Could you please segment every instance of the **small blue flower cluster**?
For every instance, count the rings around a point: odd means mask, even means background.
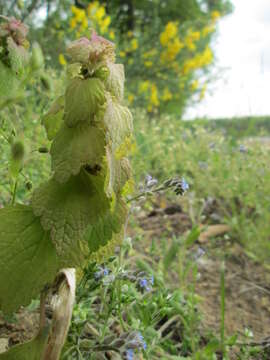
[[[148,292],[152,290],[152,287],[154,283],[154,278],[152,275],[150,279],[148,278],[139,278],[138,285],[141,290],[144,290]]]
[[[174,178],[166,180],[163,184],[164,188],[173,188],[174,192],[178,195],[182,195],[189,189],[189,185],[185,179],[186,178],[182,177],[181,180],[177,178]]]
[[[157,185],[158,184],[158,180],[152,177],[151,175],[147,174],[145,178],[145,185],[146,189],[150,189]]]
[[[94,273],[95,280],[97,280],[97,281],[101,279],[109,274],[109,270],[105,267],[106,268],[101,267],[100,266],[98,271]]]
[[[146,350],[147,346],[142,334],[140,332],[136,332],[131,335],[133,335],[126,345],[127,348],[126,353],[126,360],[133,360],[134,358],[134,351],[137,350]]]

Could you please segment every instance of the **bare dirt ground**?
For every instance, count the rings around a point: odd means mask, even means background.
[[[205,253],[197,262],[200,276],[196,283],[196,292],[201,299],[199,307],[203,315],[203,327],[218,333],[220,328],[220,301],[221,297],[220,282],[220,274],[221,264],[225,256],[225,264],[226,268],[225,273],[226,305],[225,322],[227,334],[238,334],[240,339],[246,328],[252,330],[254,337],[254,341],[260,341],[270,336],[270,271],[261,264],[253,260],[247,256],[243,248],[235,242],[233,243],[226,240],[223,236],[215,237],[210,236],[208,239],[204,238],[202,243],[197,242],[189,251],[195,253],[199,247],[204,249]],[[157,242],[164,235],[169,239],[173,236],[177,236],[182,234],[191,227],[191,222],[188,215],[182,211],[181,206],[169,204],[162,210],[158,208],[142,215],[138,217],[139,226],[144,230],[143,251],[147,251],[147,248],[154,238]]]

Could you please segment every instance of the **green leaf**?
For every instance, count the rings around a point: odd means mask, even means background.
[[[200,234],[200,228],[198,226],[194,226],[190,231],[188,234],[188,235],[184,241],[185,247],[188,248],[192,246],[198,239]]]
[[[124,87],[125,74],[124,73],[124,67],[122,64],[108,63],[107,66],[109,70],[109,75],[106,81],[106,87],[111,94],[115,96],[118,100],[122,100],[123,99]]]
[[[118,194],[116,195],[120,194],[122,189],[125,185],[127,181],[131,178],[132,173],[130,164],[128,159],[126,158],[118,159],[114,156],[108,151],[107,150],[108,170],[107,172],[108,176],[108,192],[111,196],[113,193]]]
[[[54,101],[51,107],[45,116],[43,116],[42,121],[42,125],[45,127],[47,134],[48,139],[51,140],[55,137],[61,127],[62,123],[63,123],[64,105],[65,100],[64,96],[60,96],[56,101]]]
[[[9,67],[5,66],[0,60],[0,95],[1,103],[10,98],[12,98],[16,97],[19,86],[19,82],[17,78],[14,75],[12,71]]]
[[[11,38],[13,37],[8,37],[7,42],[7,46],[9,54],[9,57],[11,65],[12,70],[17,74],[21,75],[24,71],[27,64],[29,60],[29,55],[25,48],[21,45],[17,45],[15,41]]]
[[[96,224],[89,226],[85,234],[85,238],[88,243],[90,254],[91,260],[100,260],[104,261],[104,256],[112,254],[114,249],[117,244],[121,243],[123,236],[123,227],[126,221],[127,217],[127,208],[122,199],[117,199],[114,205],[110,211],[106,213],[105,217],[100,218]]]
[[[21,306],[29,304],[33,298],[37,297],[46,284],[52,282],[59,268],[59,264],[55,250],[49,237],[49,233],[44,232],[39,219],[34,216],[32,209],[29,206],[17,205],[13,207],[8,207],[0,209],[0,308],[3,312],[10,313],[17,310]]]
[[[46,346],[49,333],[49,328],[45,327],[43,331],[39,334],[32,340],[28,342],[12,347],[11,349],[4,353],[0,354],[0,360],[38,360],[42,359],[42,356],[44,352]]]
[[[72,176],[66,183],[60,184],[54,179],[49,180],[48,182],[40,186],[33,194],[32,205],[36,216],[41,216],[41,223],[44,229],[50,231],[51,237],[58,254],[69,267],[73,265],[81,265],[82,259],[88,255],[86,251],[85,244],[83,240],[84,232],[89,225],[94,223],[110,209],[110,202],[104,191],[104,179],[100,176],[91,176],[83,169],[80,174],[76,176]]]
[[[76,126],[77,123],[81,121],[90,121],[92,116],[97,113],[100,108],[105,102],[105,90],[103,84],[100,79],[94,78],[82,79],[77,77],[72,80],[67,88],[65,96],[65,110],[64,119],[67,126],[72,127]]]
[[[53,141],[51,149],[52,163],[52,169],[55,173],[54,177],[58,181],[62,183],[67,181],[71,175],[77,175],[83,165],[94,168],[96,165],[101,163],[103,158],[105,155],[105,136],[104,132],[96,127],[91,126],[87,123],[81,123],[75,128],[70,128],[65,125],[63,126]]]
[[[125,140],[127,137],[131,136],[133,129],[132,115],[128,108],[120,105],[116,102],[112,100],[109,96],[107,99],[107,106],[106,111],[104,117],[104,122],[106,129],[108,132],[107,136],[107,140],[111,146],[112,150],[116,150]]]

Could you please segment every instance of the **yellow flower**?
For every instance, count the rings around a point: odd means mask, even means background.
[[[127,34],[127,35],[130,39],[133,35],[133,32],[132,31],[128,31]]]
[[[159,106],[158,94],[158,90],[156,85],[154,83],[151,87],[151,91],[150,102],[151,104],[157,107],[158,106]]]
[[[189,59],[184,63],[183,68],[182,70],[183,74],[187,74],[191,71],[204,67],[211,64],[213,60],[213,54],[211,49],[210,49],[208,45],[202,53],[195,54],[197,55],[194,58],[190,59]]]
[[[77,22],[82,22],[83,20],[86,16],[85,11],[81,9],[77,9],[76,13],[75,14],[75,18]]]
[[[119,53],[120,57],[124,58],[126,54],[124,51],[120,51]]]
[[[160,39],[160,43],[163,45],[161,46],[166,46],[169,40],[168,36],[164,31],[162,34],[161,32]]]
[[[200,100],[203,100],[204,99],[207,88],[207,84],[204,84],[201,90],[200,95]]]
[[[109,35],[110,39],[114,40],[115,39],[115,35],[114,31],[111,30],[109,33]]]
[[[95,15],[98,20],[100,20],[104,17],[105,13],[105,8],[102,6],[100,6],[96,12]]]
[[[89,15],[90,17],[93,11],[94,13],[99,6],[99,3],[96,1],[94,2],[89,4],[87,8],[88,17]]]
[[[166,87],[163,92],[161,99],[164,101],[168,101],[172,99],[172,97],[173,97],[171,92],[170,91],[168,87]]]
[[[165,31],[168,35],[169,39],[171,39],[175,37],[177,33],[178,29],[177,24],[176,22],[168,22],[166,26]]]
[[[111,17],[110,16],[106,16],[106,17],[103,22],[103,26],[108,27],[110,25],[111,21]]]
[[[190,51],[195,51],[196,49],[196,44],[193,43],[197,41],[200,39],[200,32],[196,31],[194,31],[190,30],[187,35],[185,39],[185,43],[187,47]]]
[[[216,10],[217,11],[213,11],[211,14],[211,17],[213,21],[215,21],[221,17],[221,16],[220,12]]]
[[[71,29],[74,29],[75,28],[77,23],[76,24],[76,19],[75,18],[71,18],[69,22]]]
[[[88,27],[88,19],[86,17],[82,20],[82,24],[81,25],[83,29],[87,29]]]
[[[72,5],[71,8],[72,13],[75,14],[77,13],[78,9],[76,6]]]
[[[153,62],[151,61],[145,61],[144,64],[146,67],[152,67],[153,66]]]
[[[178,26],[177,22],[168,22],[166,26],[164,31],[161,33],[160,38],[160,42],[162,46],[166,46],[168,44],[169,40],[174,38],[176,35],[178,31]]]
[[[59,58],[57,59],[59,59],[59,63],[63,66],[64,66],[68,63],[67,62],[63,54],[59,54]]]
[[[195,80],[191,83],[190,87],[192,91],[196,91],[198,89],[199,85],[199,81],[197,79]]]
[[[207,35],[215,31],[215,27],[212,25],[208,26],[205,26],[202,30],[202,36],[204,37],[209,36]]]
[[[145,92],[149,89],[150,85],[148,80],[144,81],[139,84],[139,94],[141,94]]]
[[[134,97],[135,98],[133,94],[129,94],[128,96],[128,100],[131,105],[134,101]]]
[[[138,40],[135,38],[131,40],[131,50],[133,51],[137,50],[138,46]]]
[[[152,112],[153,108],[151,104],[148,104],[147,109],[148,112]]]

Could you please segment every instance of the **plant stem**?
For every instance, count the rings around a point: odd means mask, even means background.
[[[12,205],[14,205],[16,197],[17,188],[18,180],[18,176],[15,181],[15,182],[12,194]]]
[[[222,351],[223,357],[225,354],[225,263],[223,259],[221,266],[220,280],[221,286],[221,321],[220,336]]]

